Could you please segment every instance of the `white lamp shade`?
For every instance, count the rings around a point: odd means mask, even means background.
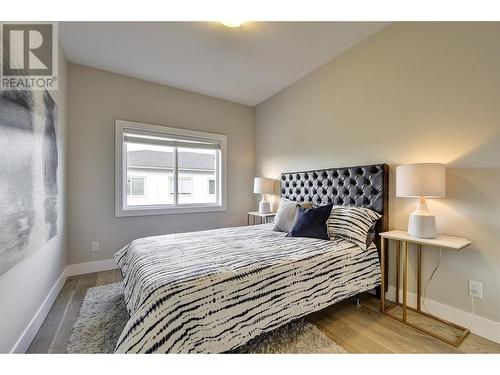
[[[254,193],[261,193],[266,194],[273,193],[274,191],[274,180],[269,178],[265,178],[255,177],[254,180]]]
[[[445,165],[438,163],[420,163],[398,166],[396,169],[396,196],[401,197],[418,197],[441,198],[445,198]]]

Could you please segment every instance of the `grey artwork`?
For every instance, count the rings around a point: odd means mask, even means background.
[[[58,156],[56,132],[57,112],[55,103],[47,91],[0,91],[0,274],[4,273],[20,261],[38,249],[57,234],[58,206],[58,184],[57,180]]]

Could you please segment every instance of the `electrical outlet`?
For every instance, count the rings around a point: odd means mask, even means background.
[[[97,241],[92,241],[91,245],[91,249],[93,252],[97,252],[101,250],[100,249],[99,242]]]
[[[479,298],[483,298],[483,295],[482,282],[471,280],[469,280],[469,295],[475,297]]]

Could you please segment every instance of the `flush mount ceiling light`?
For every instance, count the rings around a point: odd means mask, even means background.
[[[244,22],[244,21],[233,20],[231,21],[218,21],[222,24],[227,27],[234,28],[240,27]]]

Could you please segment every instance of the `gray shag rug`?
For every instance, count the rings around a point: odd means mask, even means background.
[[[88,289],[83,301],[77,321],[74,326],[67,349],[67,353],[113,353],[115,345],[129,317],[124,300],[121,282]],[[302,318],[287,324],[273,331],[262,334],[230,353],[347,353],[344,349],[331,340],[321,331],[312,324]]]

